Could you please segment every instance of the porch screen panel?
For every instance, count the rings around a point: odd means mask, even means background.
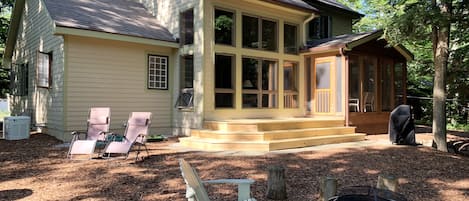
[[[360,108],[358,107],[360,100],[360,69],[359,58],[356,56],[350,56],[349,61],[349,111],[352,112],[360,112]]]
[[[316,78],[316,92],[315,96],[316,102],[316,112],[321,113],[329,113],[330,111],[331,97],[331,72],[330,70],[331,64],[330,62],[326,62],[324,63],[320,63],[316,64],[316,72],[315,70]]]
[[[311,57],[306,57],[305,62],[305,71],[306,75],[305,79],[307,84],[306,87],[306,105],[307,111],[312,111],[313,106],[312,105],[312,91],[311,87],[312,79],[312,64]]]
[[[374,57],[365,57],[364,60],[364,70],[363,91],[363,111],[367,112],[371,112],[376,111],[375,107],[376,87],[377,73],[376,75],[377,59]]]
[[[391,111],[393,107],[392,106],[391,104],[392,100],[392,65],[393,64],[388,61],[387,61],[382,65],[381,78],[381,89],[382,111]]]
[[[394,67],[394,80],[395,98],[395,102],[396,106],[402,104],[404,104],[404,99],[403,95],[404,89],[404,83],[403,68],[404,64],[402,63],[396,63]]]
[[[342,112],[342,58],[340,57],[336,57],[336,96],[336,112]]]

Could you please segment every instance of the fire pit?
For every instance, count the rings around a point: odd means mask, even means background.
[[[339,194],[339,195],[329,199],[329,201],[407,201],[407,199],[402,195],[398,193],[387,190],[374,188],[375,187],[365,186],[351,186],[353,187],[348,187],[342,190]]]

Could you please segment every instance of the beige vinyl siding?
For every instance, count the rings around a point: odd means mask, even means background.
[[[190,128],[201,128],[203,121],[203,113],[204,111],[203,104],[196,104],[203,101],[203,77],[204,47],[203,43],[204,37],[203,26],[204,22],[203,3],[204,0],[137,0],[140,2],[154,15],[156,19],[170,31],[176,38],[180,38],[180,13],[192,8],[194,9],[194,45],[187,45],[180,48],[175,59],[175,73],[179,72],[181,64],[180,56],[187,55],[192,55],[194,60],[194,86],[195,90],[194,105],[194,109],[184,111],[173,108],[173,121],[174,126],[173,135],[189,135]],[[174,87],[172,96],[176,99],[179,94],[180,74],[176,73],[174,79],[169,81]]]
[[[335,16],[332,16],[332,36],[334,36],[346,34],[351,34],[352,32],[352,22],[351,18],[337,15],[333,15]]]
[[[173,100],[171,95],[173,86],[174,64],[175,53],[171,48],[167,48],[115,41],[73,36],[65,36],[67,48],[66,82],[67,86],[66,101],[66,119],[67,131],[85,128],[88,111],[90,107],[111,107],[111,130],[117,132],[123,132],[122,125],[128,118],[130,112],[144,111],[153,113],[151,134],[171,134]],[[147,54],[168,56],[169,76],[169,90],[147,89]]]
[[[32,119],[32,123],[43,128],[42,131],[58,138],[62,139],[64,129],[63,124],[63,65],[64,61],[63,44],[63,38],[53,34],[54,26],[53,22],[48,13],[43,1],[39,0],[29,1],[25,1],[25,5],[13,54],[12,63],[15,64],[28,63],[28,79],[28,97],[12,97],[11,107],[13,115],[30,115]],[[47,52],[53,52],[52,56],[53,60],[51,72],[52,81],[50,89],[40,88],[36,88],[36,71],[37,55],[38,51]]]
[[[162,24],[174,35],[179,38],[179,14],[184,11],[188,9],[193,8],[197,5],[199,1],[204,1],[202,0],[137,0],[141,3],[146,7],[148,11],[152,13],[158,21]]]

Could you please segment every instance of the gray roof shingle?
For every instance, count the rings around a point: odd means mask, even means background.
[[[308,11],[318,12],[319,10],[312,6],[306,3],[302,0],[262,0],[265,1],[278,4],[280,5],[294,7],[292,8],[297,8]]]
[[[158,23],[157,19],[146,10],[143,5],[137,2],[129,0],[44,0],[50,15],[55,22],[56,26],[80,29],[96,31],[144,38],[172,42],[176,42],[175,38],[165,27]]]
[[[346,34],[333,37],[313,41],[309,43],[308,44],[308,48],[322,48],[326,47],[331,48],[342,47],[352,42],[360,40],[376,33],[382,32],[382,30],[379,30],[375,31],[367,32],[355,34]]]

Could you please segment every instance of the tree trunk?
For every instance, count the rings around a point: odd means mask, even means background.
[[[319,201],[327,201],[330,200],[328,199],[337,195],[337,179],[333,177],[327,176],[325,177],[321,177],[320,180],[320,194]]]
[[[281,166],[269,166],[268,169],[268,181],[267,198],[275,200],[283,200],[287,199],[286,187],[285,180],[285,169]]]
[[[442,19],[439,24],[432,27],[432,35],[434,58],[435,75],[434,79],[433,98],[433,121],[432,132],[434,136],[434,144],[436,144],[436,148],[441,151],[447,152],[446,131],[446,112],[445,108],[446,96],[446,92],[445,77],[449,55],[449,41],[451,9],[451,0],[442,0],[440,5],[437,5],[436,0],[433,0],[433,5],[439,7],[440,12]]]
[[[389,191],[397,192],[398,180],[398,179],[393,176],[385,175],[379,175],[378,177],[377,188],[380,189],[391,190]]]

